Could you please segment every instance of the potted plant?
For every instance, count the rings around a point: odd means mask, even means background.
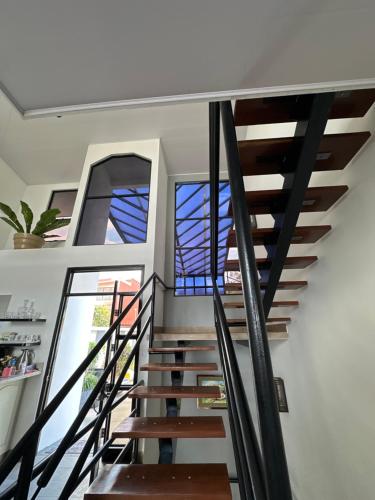
[[[7,205],[0,202],[0,211],[3,212],[6,217],[0,217],[0,219],[10,225],[17,232],[14,236],[14,249],[27,249],[40,248],[44,245],[47,232],[66,226],[71,221],[62,219],[57,219],[58,214],[60,213],[60,209],[49,209],[42,213],[39,220],[36,224],[33,230],[31,230],[34,218],[32,210],[26,202],[21,201],[21,212],[25,222],[25,227],[21,224],[15,212]]]

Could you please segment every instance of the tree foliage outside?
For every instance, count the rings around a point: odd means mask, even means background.
[[[111,310],[110,309],[107,305],[101,304],[103,305],[96,305],[94,311],[93,322],[93,326],[96,327],[109,327],[110,321]]]

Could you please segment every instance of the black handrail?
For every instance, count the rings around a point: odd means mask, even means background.
[[[241,376],[218,287],[216,281],[217,277],[218,237],[218,228],[219,206],[218,197],[219,175],[219,148],[220,126],[220,112],[219,103],[211,103],[209,108],[210,120],[210,226],[211,248],[211,273],[213,285],[214,311],[219,352],[227,391],[229,419],[240,493],[241,498],[245,500],[266,500],[266,488],[264,482],[263,467],[261,455]]]
[[[214,296],[214,304],[215,310],[219,349],[221,354],[223,369],[229,396],[236,437],[236,443],[240,453],[240,460],[243,471],[242,473],[246,498],[253,498],[256,500],[266,500],[267,497],[263,474],[263,465],[255,430],[252,419],[241,375],[226,318],[218,287],[216,283],[213,284]]]
[[[153,273],[136,294],[103,336],[51,401],[39,415],[35,421],[0,466],[0,484],[7,477],[21,458],[21,464],[18,482],[12,485],[0,494],[2,500],[14,497],[18,500],[27,499],[31,481],[39,475],[38,488],[32,498],[36,498],[42,488],[47,485],[66,451],[79,439],[91,430],[80,458],[84,456],[84,460],[78,460],[60,498],[66,498],[65,494],[69,489],[69,496],[87,474],[95,467],[97,462],[111,444],[112,440],[107,440],[99,450],[95,445],[94,454],[89,463],[82,472],[86,459],[98,437],[103,423],[108,416],[129,394],[137,384],[115,401],[116,396],[121,388],[123,379],[138,351],[141,342],[147,330],[154,323],[154,304],[155,284],[158,283],[166,289],[170,289],[157,274]],[[152,292],[139,313],[137,317],[110,360],[107,364],[103,373],[89,397],[83,406],[58,447],[51,455],[35,466],[34,464],[40,432],[70,391],[86,370],[100,350],[109,340],[139,298],[143,295],[150,283],[152,283]],[[104,389],[109,374],[113,371],[120,356],[143,317],[150,304],[152,304],[151,312],[144,324],[121,372],[110,393],[106,395],[107,399],[98,416],[89,424],[79,431],[79,428],[97,395]]]
[[[217,261],[217,248],[215,241],[217,229],[218,209],[215,194],[219,180],[219,159],[216,153],[218,132],[221,113],[230,184],[234,224],[236,228],[237,242],[242,280],[247,324],[251,349],[260,423],[262,459],[260,457],[257,438],[252,429],[251,414],[246,411],[247,398],[241,387],[242,380],[239,372],[235,354],[218,288],[214,286],[214,304],[218,341],[230,404],[230,418],[234,432],[233,440],[235,452],[240,454],[240,458],[236,459],[241,497],[248,498],[275,500],[292,500],[291,491],[280,422],[273,382],[273,375],[266,328],[260,291],[249,215],[247,208],[231,102],[210,103],[210,193],[214,198],[211,203],[211,269]],[[249,496],[247,480],[248,474],[251,480],[252,496]],[[245,462],[241,457],[244,453],[248,453],[245,466]]]
[[[234,222],[236,229],[237,243],[247,324],[249,335],[249,342],[251,349],[260,425],[260,431],[264,461],[265,474],[269,500],[292,500],[288,470],[279,415],[274,386],[272,365],[257,270],[249,216],[246,201],[244,185],[239,157],[238,146],[231,102],[227,101],[220,104],[229,176],[232,198],[232,206]]]
[[[131,352],[128,357],[109,396],[97,421],[87,440],[67,481],[59,497],[59,500],[63,500],[67,498],[71,495],[78,485],[78,478],[94,443],[96,435],[100,432],[101,427],[121,385],[124,378],[133,360],[141,342],[149,326],[152,317],[150,316],[143,327],[141,332],[136,341]],[[132,388],[129,392],[133,390]]]

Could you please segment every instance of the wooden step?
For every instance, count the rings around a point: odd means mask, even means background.
[[[304,256],[302,257],[287,257],[285,261],[284,269],[302,269],[307,267],[317,261],[319,259],[315,256]],[[272,261],[266,258],[256,258],[257,268],[260,270],[266,270],[271,269]],[[227,260],[225,263],[225,271],[239,271],[239,260]]]
[[[295,300],[291,300],[287,301],[273,301],[272,303],[272,307],[297,307],[299,304],[299,302]],[[229,309],[233,309],[244,308],[244,302],[225,302],[224,304],[224,308]]]
[[[118,500],[122,498],[128,500],[148,499],[179,500],[232,500],[227,467],[226,464],[205,464],[152,464],[110,465],[104,466],[84,496],[84,500]]]
[[[149,363],[141,366],[140,369],[142,371],[200,371],[214,371],[218,370],[217,363]]]
[[[298,95],[271,97],[241,100],[236,101],[234,116],[236,126],[264,124],[291,122],[303,120],[307,119],[309,115],[309,110],[313,94],[307,94],[303,95]],[[375,100],[375,89],[360,89],[351,91],[337,92],[329,116],[330,119],[363,117]]]
[[[289,317],[269,317],[266,319],[266,323],[287,323],[291,321],[291,318]]]
[[[284,175],[291,172],[295,169],[303,142],[301,138],[288,137],[284,138],[277,138],[239,141],[238,146],[243,176],[258,175],[279,174]],[[319,148],[316,158],[316,162],[313,171],[319,171],[340,170],[344,168],[370,137],[370,132],[356,132],[352,133],[334,134],[323,136]]]
[[[196,346],[174,347],[157,347],[149,348],[149,353],[152,354],[161,354],[176,353],[185,352],[208,351],[213,351],[216,349],[215,346],[211,345],[212,346]]]
[[[324,225],[320,226],[304,226],[296,227],[291,241],[292,244],[307,244],[316,242],[330,231],[332,227],[329,225]],[[279,230],[271,228],[252,229],[252,236],[254,245],[276,245],[279,235]],[[230,230],[228,235],[227,244],[228,247],[237,247],[236,230]]]
[[[136,386],[129,394],[129,398],[155,399],[176,398],[220,398],[220,390],[218,386]]]
[[[272,323],[287,323],[291,321],[290,317],[269,317],[266,319],[267,327],[273,326],[269,324]],[[237,318],[239,319],[229,318],[231,319],[227,319],[227,323],[230,327],[233,326],[246,326],[246,319],[244,318]]]
[[[290,190],[269,190],[249,191],[245,193],[249,214],[271,214],[284,213],[286,209]],[[301,212],[318,212],[327,210],[341,198],[348,189],[348,186],[335,186],[313,187],[307,189],[305,193],[303,204]],[[232,206],[230,203],[229,213],[232,217]]]
[[[203,417],[130,417],[124,420],[115,430],[112,434],[112,438],[209,438],[223,438],[226,436],[222,417],[216,416],[205,416]]]
[[[280,281],[277,286],[277,290],[294,290],[302,288],[307,286],[308,282],[303,280],[299,280],[297,281]],[[242,294],[242,283],[225,283],[225,293],[229,295],[235,295]],[[260,282],[260,287],[263,291],[267,286],[267,282]]]
[[[188,330],[184,332],[180,330],[175,332],[171,331],[165,332],[159,332],[154,334],[154,340],[157,341],[167,342],[172,341],[216,341],[218,337],[214,328],[213,328],[200,331],[193,331]],[[277,325],[267,325],[268,341],[278,340],[286,340],[288,337],[287,329],[285,324],[279,324]],[[232,327],[230,330],[232,340],[236,341],[243,340],[248,340],[248,333],[246,328],[239,327],[241,328]],[[276,328],[272,327],[276,326]]]

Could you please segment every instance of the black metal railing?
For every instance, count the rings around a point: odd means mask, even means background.
[[[79,440],[88,435],[82,451],[78,457],[69,477],[58,498],[62,500],[69,497],[90,472],[96,471],[98,463],[114,441],[111,437],[99,447],[97,445],[104,422],[114,409],[124,401],[135,387],[144,383],[139,382],[123,394],[119,396],[124,378],[139,349],[141,343],[147,331],[149,331],[151,344],[154,324],[156,283],[164,289],[169,288],[157,274],[153,273],[139,290],[87,356],[37,418],[0,466],[0,485],[6,479],[16,466],[20,464],[17,481],[0,493],[0,500],[14,499],[19,500],[28,500],[31,482],[38,477],[36,490],[30,498],[37,498],[42,489],[46,487],[69,448]],[[35,465],[39,438],[44,427],[85,372],[105,344],[109,342],[123,320],[135,305],[148,292],[150,284],[152,288],[150,293],[129,330],[122,338],[117,349],[108,361],[102,374],[97,383],[55,451]],[[116,369],[117,364],[129,341],[136,338],[128,357],[117,378],[107,391],[107,380]],[[99,394],[105,394],[105,400],[100,412],[89,424],[81,428],[85,418]],[[135,457],[138,440],[132,440],[120,451],[117,461],[121,460],[133,447],[133,461]],[[139,405],[137,405],[130,415],[139,415]],[[145,314],[150,310],[147,319]],[[94,477],[92,473],[90,480]]]
[[[218,289],[214,286],[214,304],[218,341],[228,395],[232,433],[241,497],[244,499],[291,500],[292,496],[273,379],[273,373],[257,270],[249,215],[246,202],[244,186],[239,157],[236,133],[231,101],[210,104],[210,154],[211,222],[211,265],[213,281],[217,278],[215,274],[217,255],[217,232],[218,210],[215,194],[219,177],[219,159],[220,115],[221,115],[232,201],[233,221],[236,229],[237,243],[248,332],[254,376],[258,408],[260,433],[260,446],[255,433],[231,337],[229,332],[221,299]]]

